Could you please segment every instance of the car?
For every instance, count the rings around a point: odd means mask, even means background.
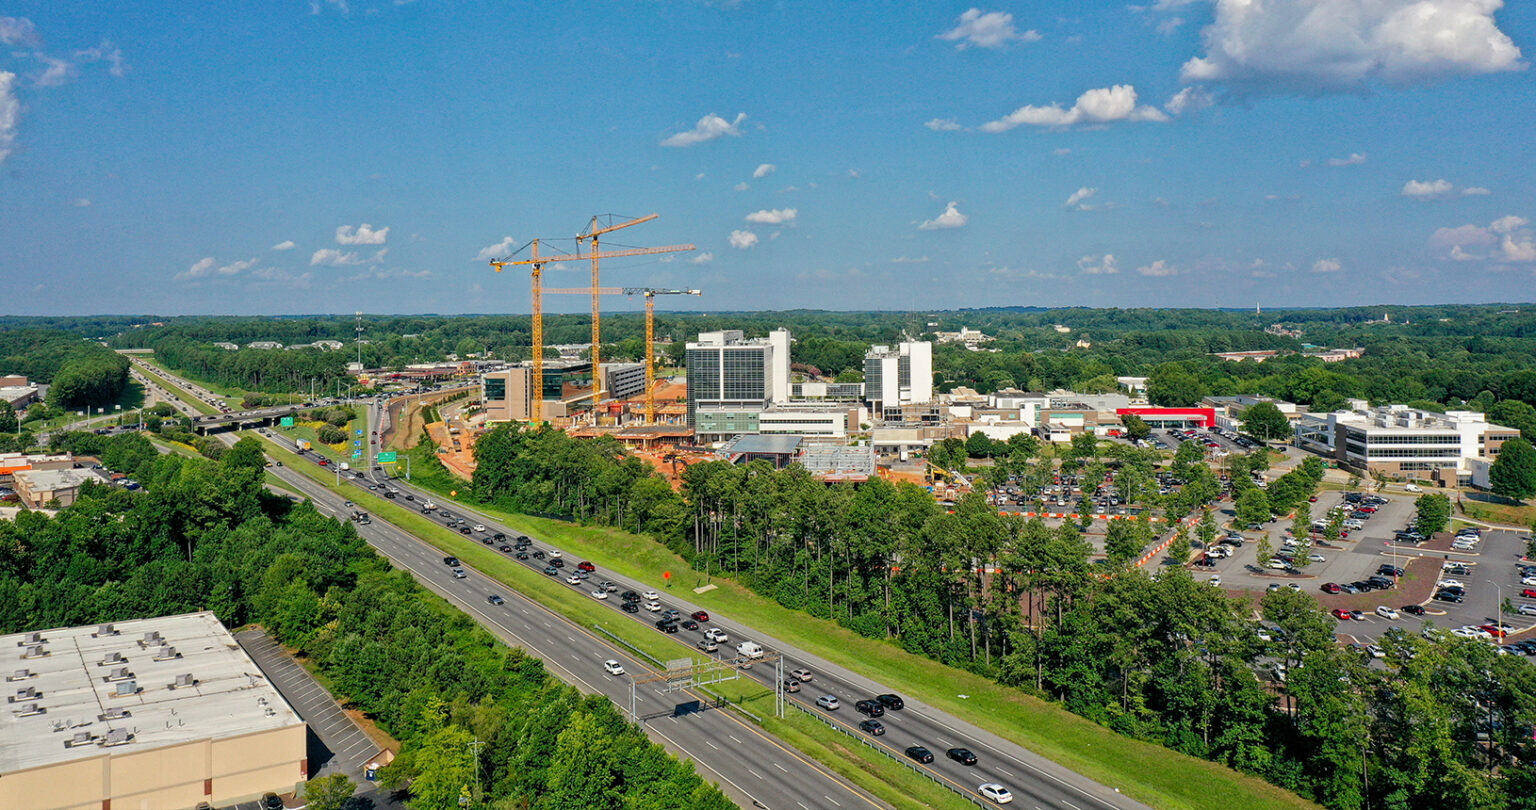
[[[458,531],[462,534],[467,535],[472,534],[468,526],[459,526]]]
[[[790,675],[800,681],[806,683],[811,682],[813,679],[812,673],[808,669],[802,668],[798,668],[791,671]]]
[[[828,711],[835,711],[840,707],[840,703],[837,697],[832,695],[823,695],[816,698],[815,704],[819,707]]]
[[[1439,583],[1439,588],[1453,588],[1464,589],[1465,585],[1461,581],[1454,579],[1442,579]]]
[[[717,643],[710,639],[704,638],[696,642],[696,647],[705,652],[715,652],[719,649]],[[636,603],[625,603],[627,607]]]
[[[643,599],[653,601],[659,599],[659,594],[652,590],[647,590],[642,595]]]
[[[618,591],[618,586],[610,581],[605,580],[599,582],[597,586],[609,593],[614,593]]]
[[[1342,588],[1338,583],[1332,582],[1328,582],[1321,585],[1321,590],[1326,593],[1333,594],[1337,594],[1341,592]]]
[[[459,560],[453,556],[446,556],[442,558],[443,564],[452,567],[459,565]]]
[[[719,643],[725,643],[730,639],[725,632],[713,627],[709,627],[704,633],[705,637]]]
[[[482,533],[486,532],[486,527],[482,524],[477,524],[472,525],[472,531]]]
[[[558,569],[552,566],[545,566],[543,570],[544,574],[552,576],[558,574]]]
[[[686,630],[697,630],[699,627],[698,623],[690,618],[682,620],[680,623],[681,627]]]
[[[1211,576],[1208,580],[1208,584],[1214,587],[1219,587],[1221,584],[1221,578],[1219,574],[1216,574]]]
[[[1508,633],[1507,628],[1494,624],[1486,624],[1479,627],[1479,628],[1494,638],[1502,638],[1507,637]]]
[[[1356,592],[1368,592],[1375,589],[1375,585],[1367,580],[1358,580],[1350,583],[1356,590]]]
[[[351,508],[355,506],[353,502],[347,499],[344,503],[344,507]]]
[[[922,746],[918,745],[907,747],[904,752],[907,757],[919,763],[925,764],[932,763],[934,759],[933,755],[929,750]]]
[[[885,731],[883,724],[876,720],[869,719],[859,723],[859,729],[873,736],[879,736],[884,735]]]
[[[1360,589],[1353,584],[1349,583],[1344,583],[1339,586],[1342,593],[1355,594],[1360,593]]]
[[[639,607],[638,603],[632,602],[623,602],[620,609],[627,613],[639,613]]]
[[[1365,580],[1376,589],[1381,590],[1386,590],[1394,587],[1393,581],[1384,577],[1378,576],[1373,576]]]
[[[504,543],[497,546],[497,550],[504,553],[512,553],[513,550],[511,546]]]
[[[498,606],[506,604],[502,596],[493,594],[488,596],[487,600],[489,604]]]
[[[605,670],[609,675],[616,676],[625,674],[624,666],[619,661],[612,659],[606,659],[603,664]]]
[[[785,678],[782,682],[783,690],[788,693],[797,693],[801,690],[801,686],[800,682],[792,678]]]
[[[285,806],[284,802],[277,794],[269,792],[262,797],[261,804],[262,810],[284,810]]]
[[[1337,619],[1343,621],[1349,621],[1352,617],[1351,612],[1341,608],[1336,608],[1331,611],[1331,614]]]
[[[621,599],[626,602],[637,602],[641,601],[640,595],[632,590],[628,590],[621,594]]]
[[[541,550],[536,549],[532,551],[532,555],[533,559],[544,560],[546,557],[545,553]]]
[[[456,567],[450,570],[454,578],[463,579],[467,577],[467,574],[463,568],[459,567]]]
[[[1382,576],[1391,577],[1401,577],[1404,573],[1404,569],[1390,564],[1383,564],[1378,567],[1377,574]]]
[[[557,568],[563,568],[565,565],[565,561],[562,559],[553,557],[548,560],[549,564]]]
[[[679,632],[677,624],[672,621],[663,619],[655,622],[656,629],[666,633],[673,634]]]
[[[856,701],[855,706],[856,711],[870,717],[881,717],[885,712],[884,708],[878,701],[870,699]]]
[[[572,574],[565,579],[566,583],[572,585],[579,585],[582,583],[582,579],[578,575]]]
[[[1536,576],[1523,577],[1520,584],[1525,585],[1536,585]]]
[[[1522,603],[1516,610],[1516,614],[1523,615],[1536,616],[1536,604],[1528,603]]]
[[[946,754],[947,757],[963,765],[969,766],[973,766],[977,763],[977,759],[973,753],[966,748],[953,748],[947,749]]]
[[[525,551],[517,551],[514,555],[516,559],[525,561],[530,559],[529,553]]]
[[[661,618],[675,621],[681,618],[680,612],[674,609],[666,609],[661,612]]]
[[[662,611],[661,605],[657,602],[655,600],[644,603],[643,607],[649,612],[655,613]]]
[[[608,594],[606,590],[599,588],[591,591],[590,595],[595,599],[604,600],[608,599]]]
[[[493,534],[492,538],[494,541],[501,542],[506,540],[505,534],[501,532],[497,532]],[[408,501],[410,499],[409,494],[407,497]]]
[[[710,621],[710,617],[708,613],[702,610],[698,610],[691,614],[691,618],[699,622],[706,622]]]
[[[994,803],[999,805],[1012,803],[1013,796],[1006,787],[996,783],[984,783],[978,787],[978,794]]]
[[[888,710],[900,710],[904,709],[904,700],[896,694],[887,693],[876,696],[875,700],[877,701]]]
[[[595,572],[595,565],[589,561],[582,561],[577,564],[576,569],[587,572]]]
[[[1415,604],[1411,605],[1406,605],[1401,608],[1401,611],[1410,615],[1419,616],[1425,615],[1425,610],[1423,606]]]
[[[1318,501],[1318,496],[1314,495],[1310,496],[1309,495],[1308,501],[1314,503]]]
[[[1524,598],[1536,598],[1536,589],[1530,588],[1526,588],[1522,590],[1521,595]]]
[[[1349,611],[1351,620],[1362,621],[1366,618],[1364,612],[1360,610],[1352,610]]]
[[[1398,611],[1386,606],[1379,606],[1375,609],[1375,613],[1383,618],[1390,620],[1397,620],[1401,617]]]
[[[1443,590],[1435,592],[1433,600],[1454,603],[1462,603],[1464,600],[1464,594]]]
[[[550,558],[554,559],[558,559],[562,557],[562,552],[555,549],[550,549],[549,554]]]

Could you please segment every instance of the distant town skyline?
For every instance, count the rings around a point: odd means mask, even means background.
[[[689,0],[624,4],[450,4],[429,0],[280,0],[258,7],[180,2],[76,6],[21,0],[0,10],[0,314],[528,313],[528,277],[517,267],[496,275],[486,264],[537,237],[564,253],[593,214],[661,215],[656,221],[612,234],[605,247],[696,243],[695,252],[605,261],[604,285],[701,288],[680,310],[944,310],[992,306],[1319,307],[1530,300],[1536,266],[1536,170],[1527,159],[1536,110],[1528,53],[1536,7],[1493,0],[1304,0],[1256,5],[1238,0],[1153,0],[1140,6],[1072,2],[913,4]],[[586,263],[545,269],[550,287],[586,287]],[[548,296],[546,312],[585,311],[580,296]],[[639,309],[640,299],[611,298],[613,311]]]

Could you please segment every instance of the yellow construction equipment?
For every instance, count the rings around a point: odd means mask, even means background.
[[[688,251],[696,249],[693,244],[676,245],[648,248],[638,248],[600,253],[594,250],[589,254],[567,254],[541,257],[538,253],[539,239],[531,242],[530,258],[521,260],[502,259],[490,261],[490,265],[499,273],[506,266],[528,265],[531,269],[533,322],[531,340],[532,346],[533,372],[530,412],[530,421],[535,424],[541,422],[543,389],[542,298],[541,277],[545,264],[591,258],[595,265],[597,258],[614,258]],[[593,342],[593,406],[595,411],[601,388],[601,374],[597,363],[599,346]],[[594,327],[594,338],[598,337]]]
[[[576,237],[578,248],[582,242],[590,240],[591,282],[592,296],[591,345],[591,358],[594,382],[592,403],[595,410],[600,401],[603,385],[600,362],[600,322],[599,295],[597,291],[600,287],[599,268],[599,260],[602,256],[599,249],[599,237],[608,233],[656,219],[659,214],[654,213],[617,224],[599,227],[599,216],[593,215],[586,231]]]
[[[600,295],[626,295],[643,294],[645,298],[646,387],[645,391],[646,407],[645,425],[655,424],[655,369],[654,346],[654,296],[659,295],[702,295],[700,290],[661,289],[645,288],[595,288],[555,288],[545,291],[551,294],[592,294],[594,299]]]

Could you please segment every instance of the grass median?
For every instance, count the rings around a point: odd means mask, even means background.
[[[216,408],[189,394],[180,387],[145,367],[151,365],[145,360],[145,365],[137,368],[138,372],[157,384],[164,390],[168,391],[180,401],[204,415],[214,415],[220,413]]]
[[[693,571],[683,559],[651,539],[617,530],[508,513],[475,505],[477,509],[508,525],[659,590],[718,586],[704,593],[687,593],[689,600],[754,627],[769,628],[780,639],[881,683],[896,684],[913,696],[1149,805],[1170,810],[1224,810],[1231,807],[1316,808],[1315,804],[1253,776],[1116,733],[1052,704],[986,678],[905,652],[893,643],[866,638],[836,624],[788,609],[750,591],[733,580]]]

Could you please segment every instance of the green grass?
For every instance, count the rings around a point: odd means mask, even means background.
[[[172,393],[178,399],[203,415],[214,415],[219,413],[218,409],[189,394],[166,378],[140,367],[139,372]]]
[[[367,427],[361,406],[352,406],[354,417],[344,428],[347,435],[347,445],[342,452],[335,451],[331,447],[320,442],[315,428],[297,422],[302,417],[296,416],[296,426],[290,428],[272,427],[272,431],[289,439],[303,439],[309,441],[314,451],[336,462],[356,463],[360,467],[365,466],[369,459],[363,458],[355,460],[351,457],[351,442],[355,440],[366,441],[366,436],[357,436],[356,431],[361,429],[366,433]]]

